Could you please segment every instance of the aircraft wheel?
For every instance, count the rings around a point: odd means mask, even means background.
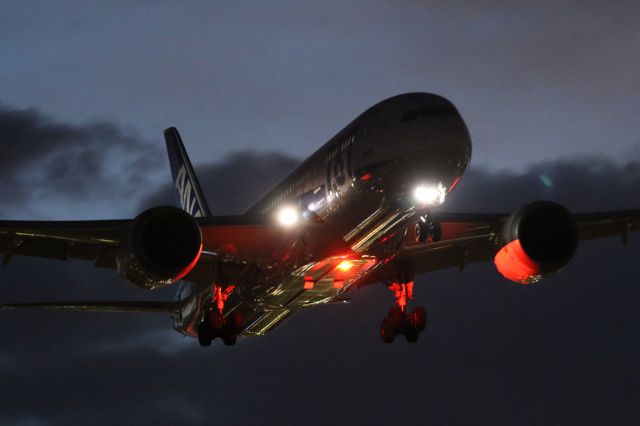
[[[425,309],[421,307],[415,307],[412,312],[412,319],[418,332],[422,332],[425,328],[427,323],[427,315]]]
[[[198,340],[200,345],[204,347],[207,347],[211,345],[213,338],[209,329],[204,322],[199,324],[197,329],[198,333]]]
[[[440,223],[426,222],[420,221],[416,225],[416,241],[419,242],[435,242],[440,241],[442,233],[442,229]]]
[[[236,309],[230,313],[227,317],[227,321],[228,327],[229,332],[233,334],[240,334],[244,329],[244,316],[240,310]]]
[[[440,223],[431,223],[428,230],[428,239],[433,242],[435,242],[440,241],[442,232],[442,229]]]
[[[429,235],[429,227],[427,223],[420,221],[416,224],[415,230],[416,232],[416,241],[419,242],[425,242],[427,239]]]
[[[392,343],[395,337],[395,335],[394,331],[391,326],[389,320],[389,318],[385,318],[381,323],[380,334],[383,341],[383,342],[388,343]]]
[[[231,346],[235,344],[237,340],[237,334],[232,333],[228,333],[221,337],[225,345],[230,346]]]
[[[420,334],[418,330],[415,326],[412,325],[406,328],[405,335],[407,342],[411,343],[415,343],[418,339]]]
[[[399,307],[395,307],[390,309],[387,316],[387,320],[388,326],[394,335],[399,334],[404,326],[405,320],[404,315],[402,311]]]
[[[215,310],[211,310],[209,315],[211,328],[214,333],[215,334],[219,334],[220,330],[224,327],[225,321],[224,316],[219,313],[219,312]]]

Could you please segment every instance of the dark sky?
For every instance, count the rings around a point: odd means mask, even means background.
[[[640,43],[637,3],[563,2],[357,2],[323,2],[314,7],[298,2],[215,3],[123,2],[68,2],[52,4],[4,1],[0,11],[0,217],[50,219],[131,217],[146,207],[173,200],[168,185],[170,175],[161,137],[163,127],[179,126],[215,214],[239,212],[364,109],[385,97],[412,90],[435,92],[451,98],[467,120],[474,143],[474,164],[447,202],[446,210],[508,212],[533,199],[553,199],[577,212],[640,207],[639,99]],[[427,307],[431,322],[417,345],[380,343],[378,325],[393,300],[382,285],[351,291],[352,304],[303,311],[268,336],[241,341],[233,349],[216,345],[205,349],[171,331],[168,317],[135,315],[9,312],[0,314],[0,424],[364,424],[636,424],[640,422],[639,314],[640,298],[636,267],[640,253],[639,235],[625,248],[619,239],[584,243],[567,269],[535,286],[521,287],[501,279],[491,264],[429,274],[418,279],[416,303]],[[0,270],[0,302],[71,299],[172,299],[173,291],[147,292],[133,288],[112,272],[94,269],[90,264],[16,259]]]

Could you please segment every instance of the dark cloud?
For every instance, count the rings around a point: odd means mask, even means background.
[[[366,108],[385,97],[412,90],[435,92],[451,98],[462,112],[479,147],[474,161],[498,167],[508,164],[518,166],[577,152],[614,155],[623,160],[621,150],[639,142],[640,86],[636,83],[640,70],[636,17],[640,14],[639,1],[511,1],[507,6],[497,1],[370,1],[365,12],[360,3],[331,0],[311,4],[287,0],[246,4],[221,2],[158,4],[151,2],[37,4],[5,0],[0,11],[0,35],[4,48],[0,63],[5,101],[17,105],[38,105],[66,119],[113,117],[134,123],[146,138],[157,138],[162,128],[172,125],[184,130],[192,152],[212,158],[238,148],[261,146],[305,156]]]
[[[213,214],[222,215],[237,214],[242,212],[277,183],[290,171],[299,164],[299,160],[277,152],[260,153],[253,150],[244,150],[230,154],[221,161],[197,168],[197,174],[202,186],[210,208]],[[175,192],[171,184],[167,183],[149,196],[142,204],[143,208],[166,204],[175,204]]]
[[[450,196],[445,206],[446,210],[495,212],[499,210],[505,212],[513,211],[523,204],[536,199],[546,199],[561,202],[573,212],[594,211],[604,209],[631,209],[640,207],[640,199],[637,195],[637,185],[640,180],[640,161],[637,154],[627,156],[628,161],[622,165],[607,158],[591,156],[584,156],[571,159],[561,159],[536,164],[521,172],[504,171],[500,172],[492,172],[472,167],[463,177],[458,187]]]
[[[150,174],[161,161],[166,161],[163,152],[157,147],[143,142],[133,133],[109,122],[96,122],[83,125],[74,125],[58,122],[33,109],[22,110],[0,107],[0,179],[4,183],[0,188],[0,212],[6,219],[7,213],[3,206],[9,205],[14,213],[35,204],[42,213],[46,206],[84,202],[97,202],[96,210],[116,199],[122,200],[135,194],[150,183]]]
[[[385,288],[376,286],[351,291],[352,303],[347,306],[330,306],[301,312],[268,336],[240,341],[236,347],[199,348],[196,341],[171,333],[169,319],[158,316],[26,312],[2,313],[0,372],[0,423],[83,424],[196,424],[212,422],[239,424],[387,424],[391,423],[476,424],[636,424],[640,420],[637,353],[640,349],[636,327],[640,317],[640,291],[635,280],[640,238],[634,236],[625,249],[618,239],[584,243],[567,269],[535,286],[523,287],[503,281],[491,265],[469,265],[462,274],[452,269],[419,277],[416,303],[427,306],[431,324],[416,346],[400,341],[385,346],[379,340],[377,325],[393,301]],[[639,206],[640,169],[634,160],[621,167],[604,159],[584,158],[539,164],[520,174],[470,169],[448,201],[447,209],[467,211],[510,211],[533,199],[543,198],[559,200],[575,210],[601,210]],[[68,298],[171,298],[170,290],[161,294],[133,289],[110,272],[95,270],[89,265],[17,259],[0,271],[0,298],[4,301]],[[269,187],[296,164],[296,160],[283,155],[241,152],[219,162],[197,168],[211,205],[220,213],[241,211],[261,191]],[[171,191],[164,186],[142,203],[148,205],[171,201]]]

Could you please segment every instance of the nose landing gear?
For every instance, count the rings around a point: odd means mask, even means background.
[[[390,309],[387,316],[381,323],[380,334],[384,343],[392,343],[395,337],[400,334],[404,335],[408,342],[412,343],[417,341],[420,333],[425,329],[427,322],[426,311],[421,307],[415,307],[411,313],[406,312],[407,299],[413,299],[413,280],[405,283],[392,283],[388,288],[393,292],[396,299],[396,306]]]
[[[425,213],[425,215],[420,216],[418,221],[415,226],[415,236],[416,242],[436,242],[440,240],[442,233],[442,229],[440,223],[432,221],[429,215]]]
[[[213,297],[211,301],[210,307],[205,313],[203,320],[198,326],[198,339],[201,346],[210,346],[211,342],[217,337],[221,339],[225,345],[234,345],[238,336],[244,329],[244,319],[241,311],[237,309],[231,311],[228,315],[224,316],[224,306],[227,299],[236,287],[232,285],[226,286],[223,291],[222,286],[214,285],[213,292]]]

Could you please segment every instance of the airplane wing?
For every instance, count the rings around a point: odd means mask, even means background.
[[[34,303],[6,304],[0,306],[0,310],[11,310],[26,309],[31,310],[36,309],[91,312],[137,312],[154,313],[179,314],[179,303],[175,302],[158,302],[136,301],[102,301],[100,302],[92,301],[90,302],[56,302]]]
[[[117,251],[120,245],[120,240],[130,220],[107,220],[105,221],[0,221],[0,253],[2,257],[2,265],[6,265],[15,256],[30,256],[61,260],[65,260],[77,258],[95,262],[96,266],[100,267],[115,268]]]
[[[0,251],[2,265],[6,265],[14,256],[30,256],[60,260],[81,259],[94,262],[97,267],[116,268],[116,260],[122,237],[132,220],[107,220],[98,221],[0,221]],[[397,255],[397,260],[410,263],[413,273],[418,274],[454,267],[462,269],[468,264],[492,260],[500,248],[497,237],[509,214],[477,214],[437,213],[432,217],[442,225],[441,241],[422,243],[407,241]],[[273,249],[276,242],[292,237],[290,230],[284,229],[265,216],[243,216],[196,218],[202,229],[204,247],[208,252],[185,279],[193,281],[207,278],[206,265],[218,256],[243,262],[250,262],[274,255]],[[620,235],[625,242],[629,233],[640,230],[640,209],[610,212],[575,214],[579,239],[587,240]],[[296,238],[301,238],[317,258],[324,258],[347,252],[348,246],[332,238],[321,225],[310,224],[302,232],[298,228]],[[373,276],[365,277],[359,285],[365,285],[384,280],[384,268]],[[96,310],[107,310],[96,305]]]
[[[272,259],[274,255],[289,254],[275,252],[278,247],[288,250],[291,244],[278,244],[289,239],[300,240],[307,250],[317,256],[327,256],[337,253],[344,254],[349,247],[344,243],[331,238],[322,226],[312,223],[298,227],[293,231],[278,225],[267,215],[251,215],[196,218],[201,229],[204,251],[195,267],[184,279],[195,282],[213,282],[214,270],[210,264],[220,258],[226,261],[253,262]],[[117,258],[122,240],[133,220],[107,220],[103,221],[0,221],[0,254],[3,267],[15,256],[28,256],[59,260],[81,259],[94,262],[96,267],[117,269]],[[83,302],[61,302],[0,304],[0,310],[37,309],[108,312],[155,312],[175,314],[180,306],[173,302],[101,301]]]
[[[27,256],[61,260],[80,259],[94,262],[96,267],[116,268],[116,258],[124,235],[132,220],[106,220],[102,221],[0,221],[0,264],[5,265],[15,256]],[[201,228],[206,259],[212,256],[222,256],[244,262],[273,257],[273,251],[278,241],[293,237],[306,236],[307,247],[318,253],[318,256],[326,256],[340,250],[345,251],[346,244],[336,244],[318,224],[304,225],[293,231],[281,227],[266,215],[239,215],[237,216],[219,216],[196,218]]]
[[[475,214],[439,213],[434,215],[433,220],[439,222],[442,228],[442,235],[440,241],[420,243],[411,241],[407,242],[397,255],[398,260],[411,263],[413,273],[418,274],[453,267],[463,268],[468,264],[492,260],[500,248],[497,237],[509,215],[505,214]],[[640,230],[640,209],[632,210],[579,214],[573,214],[578,230],[578,237],[580,241],[615,236],[621,236],[623,241],[627,240],[629,233]]]

